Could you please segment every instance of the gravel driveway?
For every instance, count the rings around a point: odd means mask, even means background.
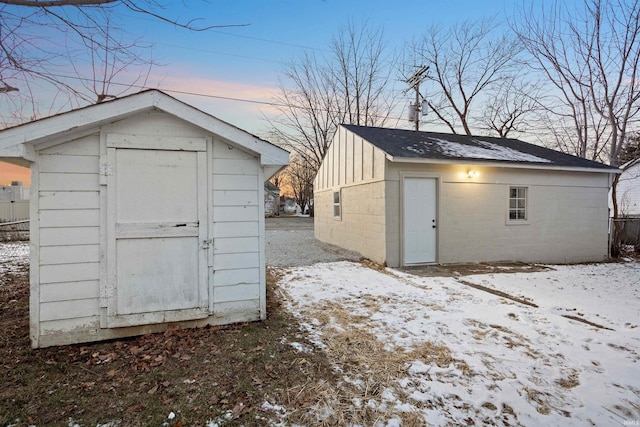
[[[310,265],[321,262],[330,262],[344,260],[351,260],[356,261],[362,258],[360,254],[329,244],[314,239],[313,218],[282,216],[278,217],[265,219],[266,239],[266,264],[273,267],[302,266]]]

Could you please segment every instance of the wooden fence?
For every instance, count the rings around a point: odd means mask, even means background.
[[[619,238],[621,243],[625,245],[631,245],[636,247],[640,247],[640,218],[629,217],[631,218],[623,218],[611,219],[612,223],[612,230],[617,230],[617,235]]]

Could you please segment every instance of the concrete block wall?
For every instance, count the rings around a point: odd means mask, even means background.
[[[347,186],[334,190],[320,191],[315,193],[315,205],[316,209],[314,220],[315,236],[318,240],[358,252],[368,259],[384,264],[386,256],[385,181],[374,182],[351,186]],[[341,218],[333,218],[333,191],[341,191]]]
[[[563,263],[598,261],[606,259],[608,246],[608,211],[607,206],[608,174],[508,168],[476,167],[468,165],[414,165],[397,163],[389,165],[387,188],[387,264],[394,267],[401,264],[402,231],[401,194],[402,176],[430,176],[438,178],[438,263],[452,263],[494,261],[509,261]],[[507,221],[509,186],[523,186],[528,188],[528,221],[520,224]],[[479,173],[477,178],[468,179],[467,172],[471,168]],[[391,218],[398,221],[391,224]]]
[[[528,221],[520,224],[507,221],[506,202],[509,185],[501,184],[473,184],[445,183],[442,188],[441,211],[448,213],[440,217],[440,248],[439,259],[441,263],[494,261],[510,261],[564,263],[600,261],[607,257],[607,208],[602,206],[607,196],[607,189],[552,186],[528,186]],[[602,203],[596,203],[599,198]]]

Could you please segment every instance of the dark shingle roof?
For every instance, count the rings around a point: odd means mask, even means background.
[[[280,190],[277,186],[269,181],[265,181],[265,188],[270,191],[277,192],[281,191]]]
[[[488,162],[528,164],[541,166],[583,168],[617,171],[618,169],[607,165],[570,155],[515,139],[452,134],[396,129],[350,125],[341,125],[346,129],[356,134],[398,160],[405,159],[432,159],[448,161],[460,160],[465,161],[484,161]]]

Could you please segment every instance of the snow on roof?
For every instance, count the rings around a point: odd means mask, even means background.
[[[478,159],[505,160],[529,162],[550,163],[550,160],[533,155],[525,153],[500,145],[476,139],[471,140],[479,145],[478,146],[466,145],[438,138],[430,137],[428,139],[436,143],[444,154],[453,157],[464,157]]]
[[[455,163],[462,161],[482,161],[536,166],[539,168],[556,167],[560,168],[600,170],[604,172],[617,173],[618,169],[602,163],[596,162],[511,138],[483,137],[465,135],[362,126],[342,124],[342,127],[359,136],[383,151],[390,156],[392,161],[419,160],[437,161]]]

